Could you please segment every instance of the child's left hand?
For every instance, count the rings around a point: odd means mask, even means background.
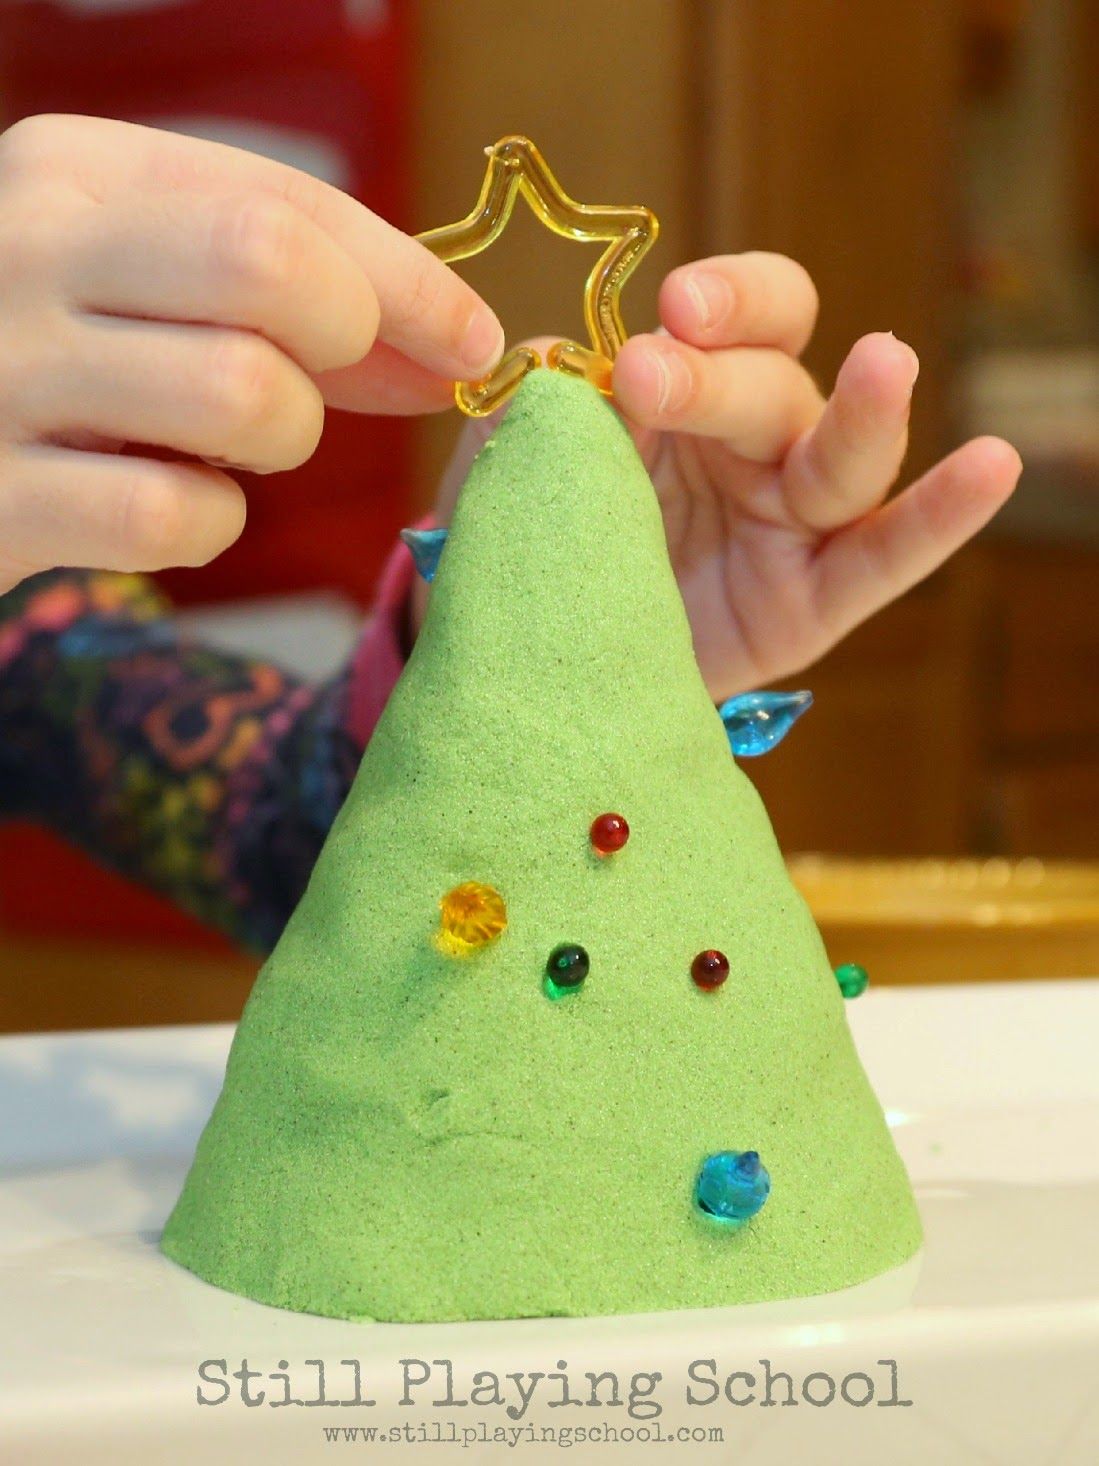
[[[700,665],[714,700],[789,676],[820,657],[854,627],[938,567],[986,523],[1012,492],[1022,467],[1017,452],[1000,438],[978,438],[954,451],[888,503],[884,502],[904,457],[911,395],[919,364],[913,350],[889,334],[874,333],[856,342],[840,371],[827,403],[797,358],[811,336],[817,309],[816,291],[804,268],[780,255],[749,253],[700,261],[672,271],[659,292],[662,332],[635,336],[624,345],[614,365],[614,400],[628,420],[661,502],[671,559],[688,612]],[[470,425],[442,487],[438,512],[444,523],[471,459],[494,425],[491,418]]]

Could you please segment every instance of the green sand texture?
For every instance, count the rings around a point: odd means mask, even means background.
[[[618,417],[588,385],[543,370],[531,375],[470,473],[440,565],[426,623],[295,915],[256,983],[235,1038],[221,1094],[163,1238],[163,1251],[210,1282],[273,1305],[334,1316],[413,1321],[637,1312],[791,1297],[842,1288],[901,1263],[920,1247],[920,1225],[906,1175],[850,1039],[841,996],[808,910],[790,885],[762,802],[735,762],[696,665],[651,483]],[[726,1230],[693,1209],[693,1181],[710,1151],[758,1149],[774,1185],[764,1210],[738,1230]],[[492,883],[507,898],[509,929],[491,945],[461,959],[436,949],[440,897],[469,879]],[[582,990],[554,1002],[542,990],[546,959],[562,941],[584,945],[592,965]],[[623,852],[601,861],[589,847],[588,826],[604,810],[625,814],[632,834]],[[732,974],[720,990],[701,992],[689,976],[695,953],[716,946],[729,956]]]

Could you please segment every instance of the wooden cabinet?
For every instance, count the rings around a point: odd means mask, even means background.
[[[709,253],[758,247],[791,253],[812,271],[822,298],[819,328],[805,360],[826,386],[853,340],[868,329],[891,329],[912,343],[922,359],[905,479],[915,475],[952,445],[962,168],[958,140],[966,15],[955,0],[864,0],[808,5],[792,0],[608,0],[599,6],[552,0],[529,6],[485,0],[472,7],[417,0],[414,228],[444,222],[468,210],[482,175],[480,149],[505,132],[525,131],[537,140],[569,190],[582,199],[648,202],[661,218],[662,236],[623,297],[627,326],[651,323],[659,279],[674,264]],[[818,696],[814,712],[779,751],[751,766],[785,847],[867,854],[1096,853],[1094,794],[1099,712],[1095,606],[1099,559],[1086,549],[1057,551],[992,539],[975,547],[853,635],[803,678]],[[467,271],[500,310],[510,335],[578,330],[582,281],[591,259],[580,247],[550,237],[520,210],[506,237]],[[418,493],[425,503],[459,424],[452,413],[420,432]]]
[[[537,140],[568,189],[581,199],[648,203],[659,214],[662,236],[623,296],[627,326],[650,325],[660,278],[677,263],[710,253],[758,247],[791,253],[809,266],[820,287],[823,310],[807,362],[823,384],[829,382],[853,339],[868,329],[893,329],[914,343],[923,363],[909,465],[926,466],[947,443],[948,341],[946,322],[953,211],[950,121],[956,92],[953,6],[938,0],[800,6],[792,0],[613,1],[593,7],[552,0],[531,7],[484,0],[474,8],[417,0],[416,228],[443,222],[468,210],[481,178],[481,148],[506,132],[523,131]],[[975,749],[966,729],[976,661],[975,579],[964,569],[948,571],[856,635],[807,679],[819,699],[810,720],[777,753],[754,769],[786,846],[900,853],[965,849],[973,822]],[[580,327],[581,282],[593,258],[578,246],[551,238],[520,210],[504,239],[466,271],[497,307],[511,336]],[[421,435],[421,497],[426,501],[457,426],[452,417],[429,425]]]
[[[1099,553],[1089,548],[1006,542],[991,547],[994,632],[987,699],[979,713],[985,723],[984,756],[985,798],[984,844],[998,851],[1093,858],[1099,850]]]
[[[806,359],[822,383],[829,383],[854,339],[869,330],[891,330],[914,345],[922,364],[909,464],[926,467],[946,442],[951,292],[957,176],[953,129],[958,93],[959,37],[955,0],[860,0],[806,5],[802,0],[707,0],[691,9],[698,29],[692,52],[698,69],[690,90],[703,169],[696,169],[701,250],[761,248],[786,252],[805,264],[818,284],[822,301],[819,327]]]
[[[469,208],[481,179],[480,149],[508,132],[525,132],[538,142],[570,192],[585,200],[647,203],[660,217],[662,237],[623,297],[628,326],[652,322],[659,278],[675,264],[709,253],[758,247],[791,253],[808,266],[819,283],[823,302],[819,330],[806,359],[812,370],[828,383],[853,340],[868,329],[894,330],[912,343],[924,362],[910,462],[926,466],[947,439],[949,285],[953,266],[953,134],[959,50],[955,5],[947,0],[867,0],[809,5],[790,0],[608,0],[596,6],[549,0],[527,6],[496,0],[458,7],[448,0],[415,0],[414,229],[454,219]],[[511,335],[580,329],[581,282],[591,262],[578,246],[550,238],[524,217],[489,254],[462,267],[496,304]],[[454,424],[438,422],[421,439],[421,493],[440,467]]]
[[[834,651],[796,680],[814,691],[814,708],[775,752],[742,765],[760,790],[784,850],[836,852],[859,856],[956,855],[977,848],[982,802],[981,717],[989,611],[987,569],[981,556],[971,553],[856,630]]]
[[[985,855],[1096,858],[1099,842],[1099,558],[1094,550],[1000,540],[993,535],[964,551],[942,572],[867,623],[800,679],[815,691],[815,709],[775,753],[746,767],[763,795],[783,848],[860,855]]]

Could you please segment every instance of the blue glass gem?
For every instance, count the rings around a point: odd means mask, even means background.
[[[855,963],[848,963],[835,967],[834,972],[842,994],[845,999],[853,999],[859,997],[867,988],[869,981],[869,977],[865,968]]]
[[[448,530],[444,528],[428,529],[429,530],[401,529],[400,537],[410,550],[417,570],[424,580],[429,583],[434,579],[442,552],[448,537]]]
[[[812,692],[803,690],[787,692],[761,691],[740,694],[727,700],[718,710],[726,731],[733,754],[740,757],[752,757],[767,753],[783,739],[798,718],[812,705]]]
[[[760,1211],[769,1196],[771,1185],[770,1177],[757,1152],[751,1151],[721,1151],[708,1156],[701,1167],[695,1187],[695,1206],[706,1218],[730,1226],[739,1225]]]

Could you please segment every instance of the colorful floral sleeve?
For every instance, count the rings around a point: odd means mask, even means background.
[[[403,662],[403,611],[411,569],[402,546],[387,573],[378,607],[348,670],[330,682],[312,686],[271,665],[200,646],[181,636],[156,588],[142,577],[88,572],[54,572],[31,579],[0,599],[0,819],[20,817],[44,822],[113,868],[166,894],[198,917],[261,952],[273,946],[302,890]]]

